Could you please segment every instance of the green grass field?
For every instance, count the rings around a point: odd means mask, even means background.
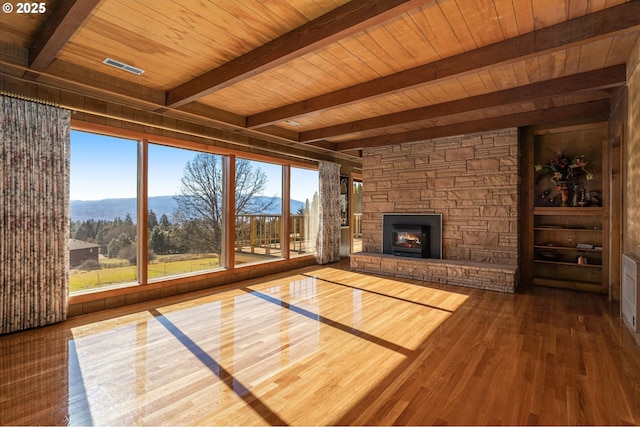
[[[70,292],[82,291],[117,284],[136,282],[137,278],[136,266],[127,266],[125,267],[104,268],[90,271],[72,270],[70,274]],[[154,262],[149,264],[148,269],[148,279],[184,274],[201,271],[215,269],[220,266],[218,255],[212,255],[203,258],[185,259],[185,256],[159,256]],[[123,260],[111,260],[110,264],[121,262]]]

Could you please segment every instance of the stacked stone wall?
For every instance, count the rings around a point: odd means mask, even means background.
[[[518,265],[518,200],[520,179],[518,169],[518,133],[516,127],[487,133],[367,149],[363,150],[363,252],[382,253],[382,214],[387,213],[437,213],[443,215],[443,259],[510,265]]]

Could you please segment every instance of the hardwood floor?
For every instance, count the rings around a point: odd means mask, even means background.
[[[424,286],[420,283],[349,272],[345,263],[303,269],[207,291],[75,318],[49,327],[0,336],[0,424],[47,425],[242,425],[289,424],[293,425],[566,424],[640,424],[640,349],[618,318],[618,310],[602,296],[554,289],[535,288],[513,295],[441,285]]]

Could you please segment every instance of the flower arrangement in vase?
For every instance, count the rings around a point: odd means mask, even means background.
[[[593,179],[593,174],[586,169],[587,162],[585,161],[584,156],[569,157],[564,151],[556,156],[549,162],[545,164],[535,164],[535,171],[542,176],[547,176],[555,185],[561,196],[561,207],[569,206],[569,201],[572,190],[577,196],[578,192],[578,187],[580,183]]]

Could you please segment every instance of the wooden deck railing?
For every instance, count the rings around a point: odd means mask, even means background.
[[[258,253],[268,255],[282,250],[282,215],[258,214],[242,214],[236,216],[235,243],[236,251],[241,252]],[[315,236],[308,236],[306,230],[309,225],[309,217],[302,214],[290,214],[289,235],[289,243],[290,251],[301,253],[315,252]]]
[[[362,213],[354,213],[353,216],[353,223],[352,228],[353,234],[353,238],[358,239],[362,237]]]

